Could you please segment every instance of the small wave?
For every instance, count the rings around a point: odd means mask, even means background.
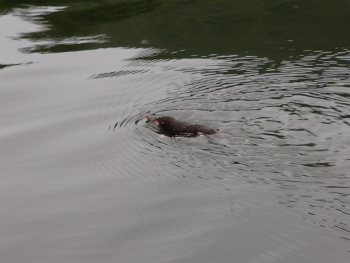
[[[140,69],[142,70],[123,70],[112,72],[103,73],[97,74],[92,75],[89,79],[94,79],[109,78],[123,76],[134,74],[146,73],[150,71],[148,70]]]

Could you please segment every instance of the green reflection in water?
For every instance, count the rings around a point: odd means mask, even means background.
[[[232,54],[265,56],[277,60],[288,59],[292,56],[298,56],[306,50],[329,50],[349,48],[350,44],[350,22],[349,1],[345,0],[294,1],[290,0],[274,0],[264,1],[242,0],[237,1],[227,0],[214,1],[204,0],[192,1],[188,0],[119,1],[22,1],[4,0],[1,5],[1,13],[12,13],[15,7],[30,8],[37,6],[55,6],[66,7],[58,11],[39,14],[26,17],[46,26],[46,30],[23,34],[22,37],[31,40],[36,44],[23,50],[25,52],[60,52],[111,47],[152,47],[172,51],[186,50],[171,56],[184,57],[192,55],[207,56],[211,54],[226,55]]]

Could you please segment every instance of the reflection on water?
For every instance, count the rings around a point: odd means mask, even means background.
[[[330,0],[310,1],[301,1],[279,0],[258,2],[241,0],[237,1],[184,1],[154,0],[140,1],[128,0],[90,1],[88,5],[85,1],[45,1],[40,1],[40,7],[35,0],[18,1],[3,0],[0,9],[1,14],[14,13],[22,18],[43,26],[45,30],[23,33],[20,38],[30,40],[35,43],[23,48],[23,52],[62,52],[121,46],[128,47],[140,47],[151,46],[155,48],[173,51],[186,50],[185,54],[180,52],[178,56],[220,54],[226,55],[233,54],[267,56],[279,62],[291,56],[302,55],[304,50],[329,50],[347,47],[349,42],[349,3],[345,0],[334,1],[330,4]]]
[[[349,190],[350,132],[349,109],[350,48],[344,44],[344,0],[331,5],[323,15],[324,37],[316,30],[312,36],[304,36],[310,28],[306,13],[313,22],[319,11],[325,10],[327,1],[320,1],[316,4],[302,1],[276,1],[250,6],[249,1],[230,3],[223,1],[206,6],[197,1],[112,1],[84,3],[77,1],[52,1],[49,5],[38,7],[35,1],[24,1],[31,6],[18,6],[16,1],[3,1],[0,21],[9,26],[2,30],[1,39],[7,51],[1,53],[1,161],[1,254],[6,262],[230,262],[347,262],[349,257],[350,224],[348,219],[350,212]],[[201,124],[231,135],[225,139],[200,136],[193,138],[159,136],[144,117],[144,113],[171,116],[184,121]],[[304,26],[293,32],[294,25],[282,25],[285,20],[298,16]],[[149,30],[161,22],[166,14],[169,19],[157,32]],[[285,49],[285,35],[294,33],[294,41],[288,42],[289,48]],[[264,33],[258,32],[256,38],[249,35],[258,23]],[[338,19],[329,24],[328,18],[336,10],[340,11]],[[339,24],[331,41],[328,27]],[[242,45],[231,38],[246,33],[241,39]],[[193,25],[187,28],[187,14],[193,21]],[[225,8],[237,4],[236,10]],[[316,44],[310,38],[323,40]],[[212,44],[220,39],[222,46]],[[262,47],[254,48],[257,43],[262,43]],[[235,27],[226,29],[231,22]],[[177,19],[170,19],[183,12]]]

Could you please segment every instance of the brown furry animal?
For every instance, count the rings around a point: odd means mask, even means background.
[[[162,133],[169,136],[174,136],[178,135],[187,136],[196,136],[200,134],[205,134],[209,135],[214,134],[217,132],[215,130],[196,124],[191,124],[184,122],[179,121],[171,117],[163,116],[165,117],[151,117],[145,113],[145,117],[149,120],[155,123]]]

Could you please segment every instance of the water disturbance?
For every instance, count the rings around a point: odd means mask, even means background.
[[[2,50],[0,58],[1,150],[1,229],[0,250],[2,262],[286,262],[348,262],[350,255],[350,182],[350,52],[345,20],[350,15],[343,13],[347,1],[319,1],[319,5],[288,0],[250,6],[249,1],[219,1],[215,6],[197,1],[108,1],[104,4],[94,0],[88,6],[81,1],[48,2],[38,6],[35,1],[25,1],[26,5],[3,1],[0,17]],[[230,136],[223,138],[203,136],[191,137],[170,137],[159,134],[154,124],[146,121],[145,114],[152,116],[170,116],[182,121],[203,125]],[[313,26],[306,17],[308,13],[311,20],[322,24],[328,39],[315,28],[312,39],[307,33]],[[339,22],[331,21],[323,10],[328,3],[332,5],[328,12],[339,12]],[[304,31],[299,31],[300,25],[282,24],[299,16]],[[329,23],[339,23],[336,33],[328,29]],[[323,14],[323,21],[317,20],[317,12]],[[193,18],[190,24],[186,12]]]

